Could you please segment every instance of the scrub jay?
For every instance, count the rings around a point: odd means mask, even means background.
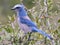
[[[33,21],[30,21],[32,20],[28,17],[27,12],[24,7],[24,5],[20,4],[15,5],[12,9],[13,10],[15,10],[17,14],[17,17],[18,23],[20,27],[24,32],[26,34],[29,32],[38,32],[39,33],[52,40],[53,39],[50,35],[43,31],[38,29],[36,25],[35,25]]]

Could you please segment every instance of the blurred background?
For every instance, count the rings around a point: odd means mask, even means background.
[[[0,45],[60,45],[60,0],[0,0]],[[19,30],[19,27],[16,20],[16,13],[10,9],[16,4],[24,4],[28,13],[28,15],[31,19],[31,21],[32,19],[34,23],[35,22],[39,29],[41,29],[51,35],[54,39],[54,41],[51,41],[46,38],[45,38],[41,35],[37,33],[33,33],[31,37],[31,38],[35,40],[27,41],[27,39],[29,34],[27,34],[27,35],[23,40],[21,38],[23,37],[24,33],[23,31]],[[22,40],[22,42],[20,41]]]

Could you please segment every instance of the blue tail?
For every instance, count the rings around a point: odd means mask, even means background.
[[[39,33],[52,40],[54,39],[48,34],[41,30],[36,29],[38,28],[32,27],[32,31],[33,30]]]

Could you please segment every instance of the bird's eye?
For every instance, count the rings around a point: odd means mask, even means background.
[[[21,11],[22,10],[21,7],[17,7],[15,8]]]
[[[19,9],[21,7],[16,7],[16,9]]]

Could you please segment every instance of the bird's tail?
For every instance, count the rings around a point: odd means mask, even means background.
[[[52,40],[54,39],[50,36],[50,35],[45,32],[34,27],[33,26],[33,30],[37,31],[39,33]]]

